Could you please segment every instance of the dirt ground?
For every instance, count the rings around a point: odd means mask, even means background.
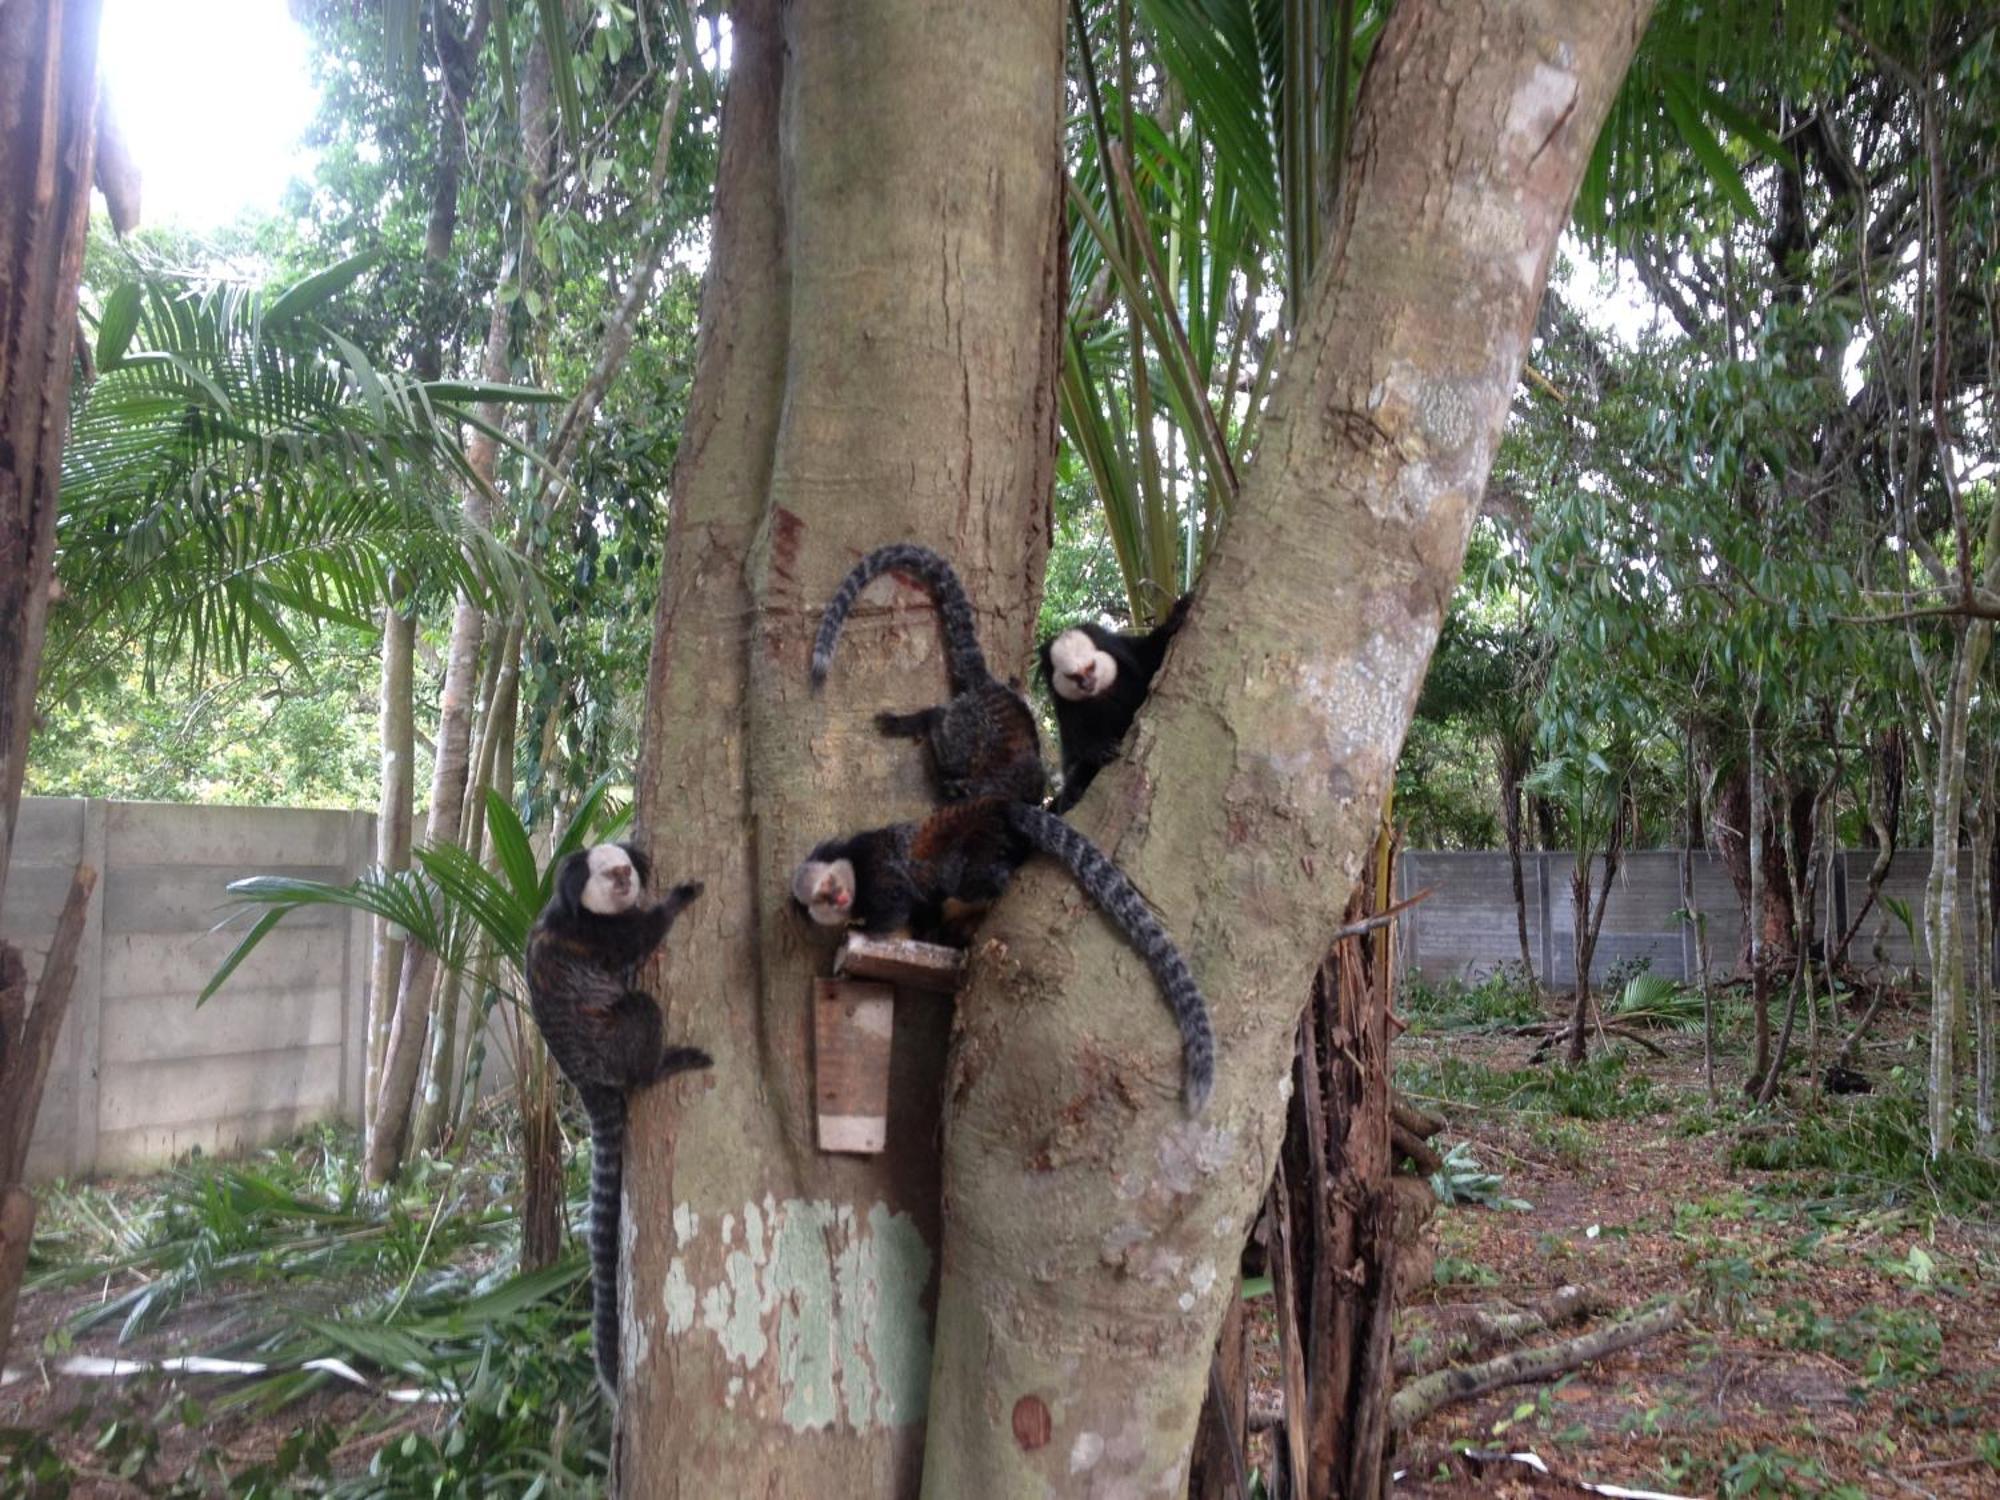
[[[1633,1062],[1667,1106],[1637,1118],[1586,1121],[1423,1097],[1451,1121],[1443,1140],[1462,1139],[1527,1210],[1445,1207],[1436,1220],[1440,1282],[1402,1315],[1405,1340],[1462,1304],[1534,1303],[1567,1283],[1600,1290],[1614,1310],[1636,1309],[1665,1292],[1687,1297],[1692,1313],[1684,1327],[1549,1384],[1517,1386],[1443,1410],[1419,1425],[1400,1457],[1399,1495],[1579,1495],[1574,1479],[1682,1495],[2000,1497],[2000,1203],[1983,1215],[1943,1215],[1919,1191],[1816,1200],[1806,1175],[1730,1169],[1727,1148],[1751,1122],[1714,1123],[1707,1113],[1698,1037],[1660,1036],[1669,1058]],[[1457,1032],[1399,1040],[1398,1070],[1421,1080],[1454,1055],[1496,1070],[1524,1067],[1532,1044],[1502,1034]],[[1870,1071],[1880,1078],[1912,1051],[1914,1016],[1873,1047]],[[1453,1451],[1464,1446],[1492,1454],[1533,1451],[1558,1478],[1544,1480],[1512,1462],[1469,1463]],[[1719,1075],[1725,1091],[1743,1076],[1732,1059]],[[1825,1108],[1866,1107],[1835,1098]]]

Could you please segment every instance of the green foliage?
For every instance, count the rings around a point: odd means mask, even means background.
[[[1923,1101],[1899,1092],[1825,1098],[1814,1112],[1797,1119],[1784,1131],[1765,1131],[1739,1139],[1728,1151],[1732,1167],[1780,1174],[1772,1190],[1816,1197],[1887,1204],[1927,1204],[1942,1212],[1974,1218],[1985,1217],[2000,1196],[2000,1161],[1969,1151],[1953,1151],[1932,1159]]]
[[[1609,1017],[1629,1025],[1683,1031],[1698,1031],[1703,1023],[1703,1000],[1699,992],[1664,976],[1643,972],[1634,975],[1619,989],[1607,1012]]]
[[[1470,1143],[1454,1142],[1444,1154],[1442,1168],[1430,1175],[1429,1182],[1440,1203],[1448,1205],[1469,1205],[1526,1212],[1531,1206],[1525,1200],[1505,1194],[1502,1189],[1504,1180],[1499,1174],[1486,1171],[1472,1154]]]
[[[44,698],[27,765],[27,792],[44,796],[96,796],[131,800],[345,808],[374,805],[379,796],[378,714],[379,635],[331,625],[299,636],[312,667],[309,676],[262,643],[252,645],[248,669],[193,684],[179,674],[158,680],[149,691],[139,664],[97,674],[58,702]]]
[[[1433,1030],[1502,1029],[1543,1020],[1541,1007],[1525,983],[1518,965],[1503,965],[1471,985],[1453,979],[1434,985],[1417,976],[1408,977],[1403,986],[1399,1010],[1416,1033]]]
[[[246,910],[263,910],[204,987],[198,1005],[214,995],[270,931],[287,916],[302,909],[328,906],[361,912],[396,925],[412,941],[430,951],[445,969],[468,974],[487,956],[497,958],[510,979],[499,987],[502,997],[519,1004],[523,989],[518,977],[530,929],[552,895],[555,870],[568,854],[610,834],[629,812],[607,802],[608,780],[601,780],[584,796],[555,840],[547,866],[538,872],[524,824],[511,806],[490,788],[486,795],[486,828],[495,859],[493,870],[456,844],[432,844],[413,849],[414,868],[392,872],[373,870],[344,886],[284,876],[255,876],[233,882],[227,888]]]
[[[1492,1068],[1451,1055],[1434,1062],[1400,1062],[1396,1069],[1398,1086],[1411,1094],[1431,1099],[1583,1120],[1628,1119],[1654,1114],[1667,1107],[1666,1099],[1647,1076],[1629,1074],[1626,1051],[1614,1046],[1576,1067],[1561,1064],[1510,1071]]]
[[[1750,1497],[1813,1497],[1817,1500],[1868,1500],[1867,1492],[1851,1484],[1834,1482],[1814,1459],[1796,1457],[1780,1449],[1758,1448],[1739,1452],[1722,1468],[1720,1494],[1731,1500]]]
[[[595,1493],[605,1480],[609,1414],[597,1390],[589,1349],[587,1259],[579,1249],[545,1272],[518,1271],[515,1167],[499,1136],[483,1136],[468,1159],[422,1158],[381,1196],[364,1190],[353,1138],[326,1129],[239,1166],[196,1163],[137,1189],[57,1188],[47,1194],[30,1288],[110,1280],[120,1294],[104,1307],[88,1306],[55,1335],[56,1345],[122,1318],[121,1338],[170,1321],[184,1304],[228,1292],[255,1290],[196,1353],[269,1364],[270,1373],[227,1381],[152,1375],[109,1387],[70,1415],[68,1431],[91,1435],[93,1467],[118,1473],[136,1492],[159,1496],[457,1497]],[[347,1388],[328,1372],[303,1365],[336,1358],[383,1385],[413,1387],[442,1406],[438,1426],[379,1446],[363,1472],[331,1464],[333,1453],[370,1445],[371,1415],[347,1430],[316,1408],[271,1451],[248,1463],[205,1440],[212,1419],[282,1411],[313,1392]],[[35,1475],[39,1494],[63,1494],[75,1480],[60,1433],[0,1432],[9,1472]],[[573,1174],[572,1220],[587,1213],[582,1171]]]
[[[462,522],[453,487],[478,482],[459,448],[462,429],[489,425],[471,410],[476,401],[549,399],[536,391],[417,380],[380,368],[361,347],[322,319],[328,304],[370,269],[372,257],[354,257],[281,290],[220,281],[205,288],[186,278],[140,266],[107,293],[98,321],[98,376],[83,390],[64,453],[57,573],[64,595],[52,613],[41,691],[60,700],[84,677],[138,652],[149,687],[161,666],[184,664],[195,680],[210,668],[246,671],[261,647],[306,673],[299,619],[367,627],[397,567],[489,597],[520,588],[521,574],[504,550]]]

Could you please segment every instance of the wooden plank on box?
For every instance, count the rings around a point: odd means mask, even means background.
[[[885,1148],[894,1002],[894,991],[887,985],[843,979],[814,979],[815,1088],[819,1143],[823,1152],[878,1154]]]
[[[966,954],[958,948],[899,938],[882,938],[850,933],[835,960],[836,973],[857,978],[877,980],[900,987],[937,993],[954,993],[962,979]]]

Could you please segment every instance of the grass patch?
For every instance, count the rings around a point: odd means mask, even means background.
[[[1455,1056],[1399,1064],[1396,1069],[1397,1085],[1408,1094],[1445,1102],[1594,1121],[1643,1117],[1667,1109],[1671,1101],[1646,1075],[1631,1071],[1626,1049],[1615,1046],[1574,1067],[1559,1063],[1513,1070],[1496,1069]]]
[[[1962,1150],[1931,1160],[1928,1150],[1928,1128],[1922,1101],[1894,1094],[1824,1098],[1816,1112],[1793,1120],[1782,1130],[1766,1130],[1739,1140],[1729,1150],[1729,1165],[1745,1170],[1787,1174],[1773,1185],[1775,1191],[1847,1201],[1867,1198],[1887,1206],[1928,1203],[1941,1212],[1967,1218],[1984,1217],[2000,1197],[2000,1161]],[[1962,1120],[1961,1137],[1971,1137],[1971,1120]]]
[[[1413,976],[1404,983],[1398,1010],[1416,1033],[1473,1030],[1490,1030],[1533,1023],[1544,1019],[1542,1008],[1526,983],[1519,964],[1505,965],[1472,985],[1455,979],[1432,983]]]

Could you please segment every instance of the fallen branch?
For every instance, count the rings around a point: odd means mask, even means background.
[[[1399,1094],[1392,1091],[1390,1104],[1391,1116],[1395,1123],[1416,1137],[1426,1140],[1442,1132],[1446,1124],[1442,1117],[1422,1110],[1409,1103]]]
[[[1679,1325],[1686,1314],[1683,1304],[1676,1298],[1647,1313],[1553,1345],[1507,1354],[1474,1366],[1444,1369],[1421,1377],[1398,1391],[1391,1402],[1392,1429],[1402,1433],[1446,1405],[1510,1385],[1546,1379],[1651,1339]]]
[[[1531,1061],[1540,1061],[1557,1046],[1568,1041],[1575,1027],[1569,1023],[1537,1023],[1518,1028],[1516,1034],[1524,1036],[1540,1036],[1544,1038],[1531,1057]],[[1597,1030],[1605,1037],[1614,1037],[1635,1043],[1657,1058],[1665,1059],[1668,1055],[1664,1049],[1636,1029],[1618,1021],[1606,1021],[1600,1018],[1596,1023]]]
[[[1392,1146],[1395,1156],[1406,1157],[1415,1164],[1421,1174],[1427,1177],[1442,1170],[1445,1164],[1442,1155],[1420,1138],[1408,1130],[1399,1122],[1391,1122]]]
[[[1605,1300],[1601,1291],[1568,1284],[1535,1306],[1493,1312],[1480,1308],[1468,1308],[1463,1319],[1437,1331],[1423,1348],[1404,1347],[1398,1350],[1394,1371],[1399,1380],[1427,1374],[1452,1361],[1474,1356],[1500,1344],[1513,1342],[1603,1310]]]

